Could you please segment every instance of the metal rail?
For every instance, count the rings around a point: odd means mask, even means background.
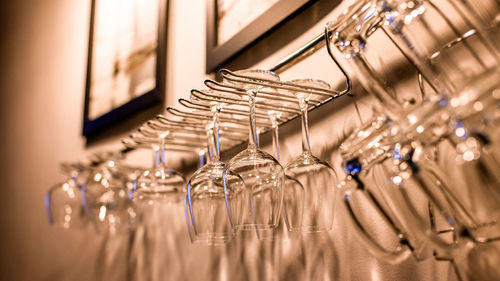
[[[269,70],[278,74],[283,72],[287,69],[293,66],[304,59],[313,54],[325,45],[325,33],[323,33],[312,40],[280,61],[280,62]]]

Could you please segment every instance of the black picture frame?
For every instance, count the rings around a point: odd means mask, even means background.
[[[95,18],[96,0],[91,0],[91,7],[88,51],[85,90],[84,111],[82,135],[89,137],[101,132],[124,120],[129,118],[139,112],[158,104],[163,103],[165,94],[166,64],[166,50],[168,6],[168,0],[159,0],[158,29],[156,55],[156,84],[154,89],[132,99],[118,107],[114,108],[108,112],[94,119],[89,119],[89,105],[91,78],[92,61],[93,39],[95,24]]]
[[[340,0],[327,1],[325,0],[281,0],[276,3],[228,40],[221,45],[217,45],[217,0],[207,0],[206,47],[206,74],[210,73],[222,67],[248,67],[249,63],[244,61],[250,59],[254,61],[262,59],[275,51],[280,47],[308,28],[328,12],[335,8],[340,2]],[[241,63],[234,63],[235,59],[239,58],[242,54],[250,52],[249,58],[243,59]],[[256,46],[256,51],[252,54],[251,49],[260,43],[261,46]],[[286,27],[289,22],[295,22],[291,24]],[[283,30],[282,34],[275,34]],[[270,41],[263,44],[261,41]],[[271,37],[274,39],[266,40]]]

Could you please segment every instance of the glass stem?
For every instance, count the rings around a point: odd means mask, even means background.
[[[76,181],[78,176],[78,172],[77,170],[73,170],[69,173],[71,174],[71,179],[74,181]]]
[[[249,147],[258,147],[258,138],[256,129],[257,129],[256,123],[255,108],[255,104],[256,90],[248,90],[247,92],[249,99],[249,120],[250,124],[249,131]]]
[[[216,152],[214,161],[220,161],[220,144],[219,125],[219,118],[220,110],[222,109],[218,105],[214,114],[213,123],[213,127],[214,141]]]
[[[215,151],[214,136],[213,129],[211,126],[207,126],[206,128],[207,138],[207,142],[208,158],[208,162],[211,162],[214,157]]]
[[[221,107],[217,106],[213,109],[213,121],[210,127],[207,131],[208,135],[208,139],[210,155],[210,161],[214,161],[219,162],[220,160],[220,148],[219,127],[219,120],[220,108]]]
[[[299,99],[299,104],[301,112],[302,130],[302,145],[303,153],[306,154],[311,154],[311,150],[308,133],[308,102],[305,98],[301,97]]]
[[[199,152],[199,168],[203,167],[206,163],[206,150],[205,152],[204,150]]]
[[[159,166],[160,160],[160,156],[159,147],[158,145],[154,145],[152,148],[153,154],[153,168],[155,168]]]
[[[160,158],[161,156],[160,161],[161,165],[165,166],[166,160],[165,150],[165,146],[166,142],[165,137],[161,137],[160,140],[160,146],[159,148]]]
[[[273,132],[272,139],[273,147],[273,151],[276,158],[276,160],[280,161],[280,157],[279,140],[278,124],[277,119],[277,115],[274,113],[273,113],[269,115],[269,116],[272,126]]]

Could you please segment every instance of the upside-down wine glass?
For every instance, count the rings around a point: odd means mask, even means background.
[[[160,201],[166,203],[173,203],[182,201],[182,195],[185,191],[186,182],[183,176],[178,172],[167,168],[166,163],[166,144],[167,138],[171,132],[169,131],[158,131],[154,130],[149,132],[156,136],[156,142],[151,143],[151,148],[153,152],[153,165],[151,169],[145,170],[137,180],[138,186],[133,195],[134,199],[135,200],[153,203],[149,201]]]
[[[211,245],[216,245],[228,243],[233,238],[234,233],[228,216],[224,192],[223,173],[226,166],[220,159],[219,119],[219,115],[223,104],[212,104],[213,120],[207,127],[207,137],[209,156],[209,162],[194,173],[189,180],[187,187],[187,200],[189,213],[186,215],[190,218],[192,229],[192,238],[194,242],[199,242]],[[237,188],[242,188],[243,182],[235,176],[228,184]]]
[[[296,180],[285,174],[285,180],[283,188],[283,200],[281,213],[282,219],[279,219],[276,229],[257,230],[257,235],[259,240],[263,240],[270,241],[288,238],[287,229],[291,229],[291,226],[297,226],[301,225],[302,216],[304,207],[304,188],[298,180]],[[268,112],[269,120],[271,124],[272,136],[272,142],[273,154],[278,162],[280,161],[279,132],[279,126],[278,121],[282,113],[277,110],[269,110]]]
[[[305,90],[298,90],[296,91],[291,91],[297,98],[301,112],[302,128],[302,153],[285,166],[285,173],[290,177],[300,182],[304,189],[304,204],[301,225],[290,225],[292,231],[300,231],[304,233],[309,233],[322,232],[332,230],[335,208],[337,177],[336,173],[332,167],[312,154],[311,149],[308,130],[308,100],[313,95]],[[290,82],[301,86],[314,87],[324,89],[330,89],[330,85],[324,81],[308,79],[298,79]]]
[[[186,228],[190,242],[195,244],[195,240],[191,221],[191,217],[189,209],[188,197],[187,192],[184,196],[184,211],[186,224]],[[198,163],[198,168],[202,168],[203,166],[207,164],[207,160],[208,152],[208,148],[206,148],[198,151],[199,160]]]
[[[278,119],[288,120],[296,111],[296,100],[294,96],[284,94],[279,92],[274,89],[267,89],[266,95],[262,95],[260,100],[256,103],[256,113],[257,119],[267,119],[271,125],[273,156],[279,161],[280,156],[279,149],[279,126]],[[257,234],[259,240],[277,240],[287,236],[285,225],[288,229],[290,225],[300,225],[300,220],[302,219],[304,192],[302,185],[298,181],[285,175],[285,181],[283,197],[282,214],[283,220],[279,219],[277,228],[273,229],[256,230]],[[243,93],[235,93],[222,88],[218,90],[192,90],[190,100],[200,105],[210,103],[215,103],[226,102],[224,112],[232,112],[232,114],[248,116],[248,106],[246,110],[232,107],[228,109],[228,105],[240,105],[244,102],[243,98],[247,96]],[[267,123],[258,123],[258,127],[263,125],[262,129],[267,129]],[[284,206],[288,206],[290,216],[287,215],[287,211]],[[260,134],[258,128],[257,133],[258,138]],[[314,102],[319,104],[319,101]]]
[[[57,184],[50,188],[45,197],[45,207],[50,225],[63,228],[63,229],[76,228],[82,228],[85,224],[86,226],[87,218],[84,211],[84,201],[82,197],[82,183],[81,179],[86,177],[83,173],[88,172],[86,168],[83,164],[76,163],[72,164],[67,163],[63,163],[61,167],[64,173],[70,176],[65,182]]]
[[[87,213],[90,215],[98,233],[108,235],[123,234],[135,228],[139,218],[133,205],[128,193],[127,186],[128,176],[126,172],[121,171],[116,158],[112,158],[99,165],[99,166],[92,175],[86,186],[84,195],[87,208]]]
[[[223,174],[224,184],[224,191],[227,208],[232,227],[236,231],[241,230],[268,229],[275,228],[279,221],[283,197],[284,173],[283,168],[274,157],[258,148],[258,143],[255,110],[255,99],[262,86],[244,83],[238,83],[237,85],[244,89],[248,95],[249,109],[249,135],[248,148],[235,156],[228,162]],[[272,72],[259,70],[244,70],[235,72],[257,80],[262,79],[278,81],[279,77]]]
[[[280,99],[275,99],[273,94],[280,94],[272,89],[267,98],[263,97],[261,101],[257,102],[256,111],[257,119],[268,119],[271,125],[274,155],[279,162],[278,118],[285,116],[283,119],[289,118],[289,115],[293,114],[295,103],[295,98],[291,96],[284,99],[282,93]],[[219,90],[191,90],[190,103],[202,107],[209,107],[214,104],[224,103],[224,108],[220,108],[222,112],[229,113],[235,115],[248,117],[248,108],[240,108],[245,101],[242,99],[247,96],[243,92],[236,94],[232,91],[227,91],[227,89],[221,89]],[[285,184],[284,201],[288,193],[290,207],[296,209],[292,213],[296,215],[293,219],[297,220],[301,219],[301,201],[304,197],[296,194],[303,193],[303,189],[298,181],[292,179],[288,177],[285,180]],[[256,230],[259,240],[275,240],[280,239],[287,234],[285,227],[285,222],[288,223],[286,216],[286,210],[282,209],[283,222],[280,218],[277,229]],[[264,126],[263,129],[267,128],[267,123],[261,123],[259,121],[257,126]],[[297,202],[292,204],[292,200]]]

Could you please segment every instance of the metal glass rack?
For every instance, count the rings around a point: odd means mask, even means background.
[[[157,140],[159,132],[167,133],[164,138],[169,150],[185,152],[199,152],[207,146],[206,139],[206,126],[212,118],[212,108],[207,103],[222,103],[226,105],[221,108],[219,118],[220,123],[219,127],[222,145],[228,148],[244,142],[248,139],[247,129],[249,112],[245,89],[235,85],[242,83],[263,87],[256,101],[256,113],[257,125],[261,134],[272,129],[268,114],[269,111],[280,111],[279,126],[300,116],[297,100],[290,92],[304,91],[315,95],[309,101],[308,111],[313,110],[330,101],[349,93],[351,89],[351,80],[332,53],[329,43],[331,32],[325,25],[325,31],[279,62],[276,66],[272,67],[270,71],[280,73],[316,52],[325,45],[329,55],[345,78],[345,88],[341,90],[334,90],[298,85],[290,82],[276,81],[255,78],[236,73],[227,69],[220,69],[219,73],[223,79],[230,83],[223,83],[208,79],[203,82],[206,90],[192,89],[189,98],[181,98],[177,101],[182,107],[167,107],[165,113],[147,122],[121,142],[125,147],[116,153],[125,154],[137,148],[148,147]],[[272,104],[277,101],[282,104],[279,108]],[[92,161],[96,166],[100,161]]]

